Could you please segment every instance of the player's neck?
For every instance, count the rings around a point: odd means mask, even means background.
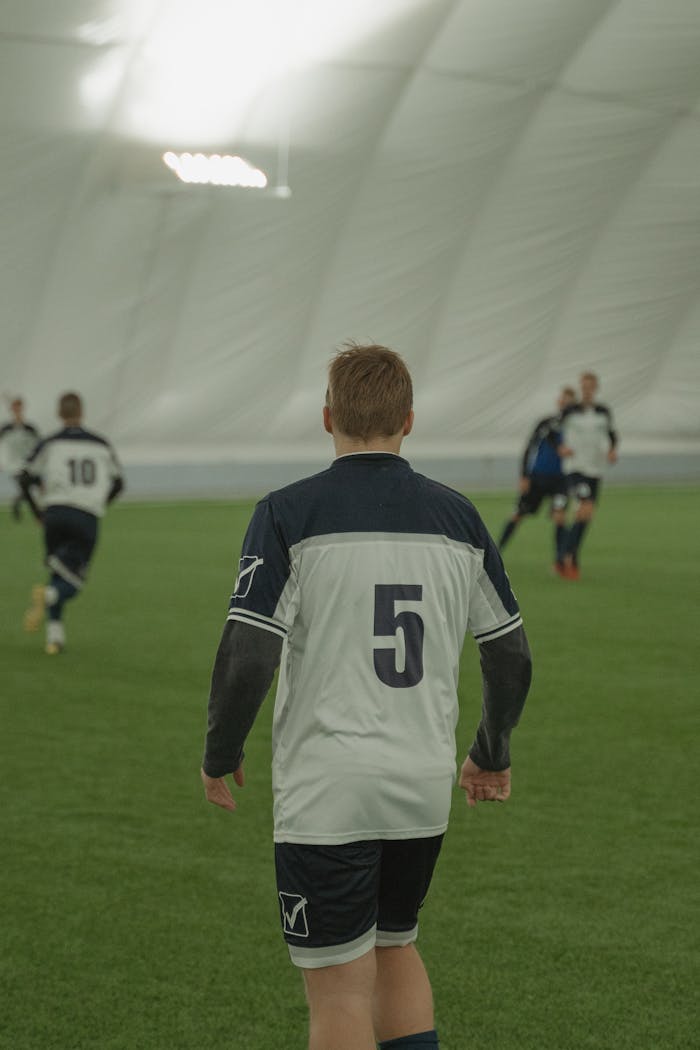
[[[400,455],[401,439],[397,439],[395,435],[389,438],[377,437],[364,441],[347,437],[343,435],[333,434],[336,457],[360,453],[377,452]]]

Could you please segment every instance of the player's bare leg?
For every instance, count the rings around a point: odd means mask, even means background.
[[[413,943],[405,946],[376,948],[377,974],[375,984],[374,1007],[374,1024],[376,1037],[380,1042],[434,1030],[433,998],[430,982],[420,955]]]
[[[352,962],[315,969],[304,969],[303,973],[310,1014],[309,1050],[376,1050],[372,1013],[372,1005],[376,971],[375,951],[371,951]]]

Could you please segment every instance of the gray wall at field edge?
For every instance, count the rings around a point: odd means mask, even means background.
[[[232,498],[258,496],[327,467],[330,460],[297,462],[245,464],[239,463],[145,465],[130,465],[125,468],[127,488],[125,495],[129,500]],[[449,460],[408,457],[415,469],[461,491],[507,490],[516,488],[518,463],[510,455]],[[700,457],[692,455],[649,454],[641,455],[627,454],[606,476],[605,485],[700,483]],[[0,474],[0,501],[7,503],[14,491],[11,479],[5,474]]]

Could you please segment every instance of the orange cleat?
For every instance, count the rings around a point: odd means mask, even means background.
[[[574,563],[572,559],[568,557],[565,562],[564,567],[564,577],[569,580],[578,581],[580,578],[580,571],[578,565]]]

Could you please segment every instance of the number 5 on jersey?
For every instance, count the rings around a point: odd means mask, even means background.
[[[395,644],[389,647],[375,647],[373,651],[375,672],[383,683],[393,688],[407,688],[417,685],[423,678],[423,651],[424,623],[418,612],[411,610],[396,611],[396,603],[400,601],[417,603],[422,601],[422,585],[377,584],[375,588],[374,623],[374,637],[394,636]],[[402,669],[398,668],[399,641],[397,631],[402,630],[405,656]]]

